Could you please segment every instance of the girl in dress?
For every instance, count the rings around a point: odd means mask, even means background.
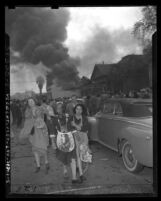
[[[33,133],[30,135],[29,140],[31,142],[32,146],[32,150],[34,154],[37,166],[36,171],[37,173],[40,169],[40,157],[43,156],[45,160],[45,164],[46,174],[48,173],[49,167],[48,157],[47,150],[49,143],[48,132],[47,127],[44,121],[44,114],[41,108],[42,107],[37,107],[35,111],[34,120],[34,125],[33,129],[34,129]]]
[[[70,130],[75,130],[77,131],[74,135],[76,146],[75,150],[76,154],[76,157],[74,158],[72,158],[72,169],[73,175],[76,175],[76,165],[78,165],[80,177],[79,178],[79,182],[77,183],[82,183],[85,178],[83,175],[81,159],[80,160],[81,147],[87,147],[88,149],[88,133],[89,127],[88,120],[86,116],[86,111],[85,107],[81,104],[77,104],[74,108],[73,112],[74,114],[69,120],[68,124]]]
[[[40,157],[43,156],[44,156],[45,161],[46,173],[48,173],[49,167],[47,152],[47,148],[49,143],[47,127],[44,121],[44,113],[41,107],[35,105],[35,104],[34,100],[30,98],[28,101],[28,106],[25,113],[26,120],[25,121],[24,127],[21,132],[20,137],[20,138],[29,137],[29,140],[32,146],[32,151],[34,155],[37,167],[35,172],[39,172],[40,168]]]
[[[72,151],[68,152],[65,152],[59,148],[58,147],[56,143],[55,143],[57,138],[58,138],[58,132],[60,131],[61,133],[65,132],[66,133],[71,131],[71,125],[69,122],[69,115],[64,113],[63,110],[63,105],[62,103],[58,103],[56,108],[57,114],[55,118],[53,123],[55,126],[55,137],[52,141],[55,148],[55,144],[56,144],[57,147],[56,151],[56,155],[57,159],[61,161],[63,163],[63,167],[64,177],[67,177],[67,166],[70,166],[72,171],[72,182],[73,184],[78,183],[80,183],[80,179],[79,181],[76,177],[76,158],[77,158],[76,154],[76,150],[75,147]],[[74,145],[74,140],[73,138],[73,142],[70,147]]]
[[[74,152],[64,152],[58,149],[56,144],[56,140],[58,131],[63,132],[67,132],[68,130],[68,115],[65,114],[63,110],[63,103],[59,102],[56,106],[56,114],[53,119],[54,131],[53,133],[56,134],[51,136],[52,140],[52,145],[55,150],[56,148],[56,158],[62,162],[63,166],[63,171],[64,177],[67,177],[68,175],[67,170],[67,166],[70,165],[71,161],[71,157],[76,153]]]

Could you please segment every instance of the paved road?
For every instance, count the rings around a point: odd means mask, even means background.
[[[134,174],[130,173],[126,170],[120,157],[113,151],[97,143],[92,143],[91,147],[93,154],[93,162],[89,167],[88,171],[85,175],[87,179],[83,184],[77,184],[73,186],[71,183],[71,173],[69,168],[69,178],[63,178],[62,169],[62,164],[55,158],[55,154],[53,149],[49,147],[49,152],[50,170],[48,174],[45,174],[45,169],[42,158],[42,164],[40,173],[34,173],[35,169],[35,163],[34,158],[31,151],[31,146],[28,140],[24,140],[21,144],[13,142],[11,144],[11,193],[31,193],[38,194],[36,193],[55,194],[120,194],[124,193],[128,194],[135,193],[139,194],[146,193],[153,193],[153,170],[150,168],[146,168],[138,174]]]

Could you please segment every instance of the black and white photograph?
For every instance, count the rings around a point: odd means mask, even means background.
[[[145,5],[143,6],[76,6],[67,6],[55,8],[44,6],[18,6],[14,8],[5,7],[5,69],[7,78],[5,79],[7,90],[9,130],[6,136],[6,152],[8,159],[6,163],[6,183],[9,184],[8,195],[27,195],[31,197],[37,195],[55,196],[60,195],[73,195],[77,196],[86,195],[120,195],[155,196],[157,179],[156,173],[157,165],[154,161],[157,154],[155,147],[156,135],[154,112],[155,81],[157,33],[157,5]]]

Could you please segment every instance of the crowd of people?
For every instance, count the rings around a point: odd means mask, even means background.
[[[45,168],[47,174],[50,169],[48,155],[48,148],[51,146],[55,151],[57,159],[61,161],[63,165],[63,169],[64,177],[68,176],[67,175],[67,166],[71,166],[72,178],[72,183],[82,183],[84,179],[83,173],[82,162],[81,157],[86,157],[87,163],[89,155],[91,160],[91,151],[88,145],[88,133],[89,127],[87,117],[87,111],[84,104],[80,103],[77,99],[75,95],[73,95],[70,100],[66,101],[61,99],[49,101],[45,99],[41,100],[35,100],[33,97],[21,102],[19,101],[11,101],[11,118],[12,116],[11,128],[12,132],[12,126],[15,125],[20,128],[19,140],[23,139],[28,138],[32,146],[32,152],[35,159],[36,165],[36,173],[40,171],[40,162],[41,156],[44,156]],[[86,148],[86,152],[83,156],[83,152]],[[79,173],[79,177],[77,177],[77,172]]]
[[[112,93],[108,93],[100,95],[93,95],[79,98],[75,95],[73,95],[69,98],[66,97],[54,99],[40,98],[35,98],[31,97],[25,100],[11,100],[10,104],[11,134],[11,138],[14,138],[15,134],[12,128],[15,126],[20,129],[19,139],[28,138],[32,146],[32,150],[36,163],[36,168],[35,172],[39,172],[41,167],[40,166],[40,160],[41,156],[44,156],[45,166],[45,170],[47,174],[50,168],[48,157],[48,148],[51,146],[55,151],[56,156],[58,160],[60,160],[63,165],[63,171],[64,177],[68,176],[67,166],[70,166],[72,174],[72,183],[82,183],[84,179],[82,166],[82,162],[81,158],[86,157],[86,160],[91,162],[92,155],[90,154],[92,153],[89,147],[88,139],[89,127],[88,123],[87,116],[91,116],[99,112],[102,104],[107,98],[139,98],[139,94],[135,91],[130,91],[127,95],[121,92],[113,94]],[[149,98],[150,91],[143,90],[139,92],[145,95],[140,97],[142,98]],[[79,172],[79,178],[77,178],[77,172]],[[63,142],[67,144],[62,146]],[[73,137],[73,141],[71,140],[71,136]],[[63,133],[65,137],[62,136],[62,132]],[[84,152],[84,156],[83,155],[83,150]]]
[[[75,95],[71,97],[61,97],[54,99],[50,99],[50,100],[46,98],[41,99],[35,98],[36,101],[38,105],[43,105],[46,107],[51,107],[54,113],[56,112],[56,106],[58,102],[62,103],[63,111],[71,115],[73,115],[73,105],[76,105],[77,103],[81,103],[86,107],[86,111],[87,115],[94,115],[99,111],[103,101],[109,98],[152,98],[152,90],[149,88],[144,88],[146,89],[136,90],[132,90],[127,93],[124,93],[120,91],[116,93],[110,92],[109,92],[105,94],[90,95],[79,98]],[[27,105],[27,100],[11,100],[10,105],[10,107],[13,119],[13,123],[12,124],[19,128],[22,127],[25,119],[25,112]]]

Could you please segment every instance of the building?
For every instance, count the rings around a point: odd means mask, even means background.
[[[47,88],[47,93],[49,97],[53,99],[61,97],[71,97],[74,93],[76,96],[80,96],[80,91],[81,90],[77,89],[63,90],[62,88],[57,86],[55,84],[51,85],[51,86]]]
[[[111,82],[111,77],[110,79],[111,74],[116,67],[116,64],[107,64],[101,63],[103,64],[95,64],[93,72],[91,76],[91,80],[92,84],[91,89],[92,87],[92,91],[94,94],[99,93],[104,93],[110,90],[113,90],[113,86]]]
[[[146,57],[143,55],[128,55],[124,57],[117,63],[113,64],[103,64],[105,63],[95,65],[91,77],[91,82],[88,86],[89,92],[91,94],[95,94],[106,93],[109,91],[113,93],[117,93],[117,92],[121,91],[125,93],[129,92],[131,90],[138,90],[142,88],[145,88],[150,86],[149,73],[149,65],[146,60]]]

